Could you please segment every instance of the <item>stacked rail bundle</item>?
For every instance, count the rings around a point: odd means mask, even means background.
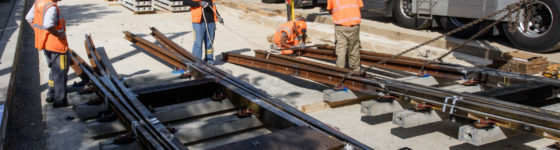
[[[154,5],[169,11],[174,12],[185,12],[190,10],[190,7],[187,6],[183,6],[183,4],[182,0],[154,0]]]
[[[123,6],[131,10],[136,14],[153,13],[155,12],[153,6],[153,0],[119,0],[119,3]]]

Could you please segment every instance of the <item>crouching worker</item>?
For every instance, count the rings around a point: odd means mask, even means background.
[[[305,43],[307,26],[306,22],[302,19],[297,19],[299,20],[293,20],[286,23],[278,27],[273,37],[273,49],[279,50],[281,54],[288,55],[292,54],[297,50],[301,50],[305,49]]]

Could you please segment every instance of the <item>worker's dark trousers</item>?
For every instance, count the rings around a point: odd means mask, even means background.
[[[62,104],[67,103],[67,98],[66,88],[68,68],[68,58],[66,53],[59,53],[46,50],[43,50],[47,60],[50,70],[48,83],[48,87],[47,98],[54,98],[54,103],[58,104]]]

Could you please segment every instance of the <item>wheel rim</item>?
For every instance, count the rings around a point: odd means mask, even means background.
[[[465,25],[472,21],[472,19],[462,18],[452,17],[448,17],[450,22],[454,25],[458,27],[464,26]]]
[[[539,1],[536,2],[531,5],[532,17],[528,22],[526,27],[525,26],[523,22],[520,22],[517,27],[518,32],[525,36],[533,38],[541,37],[549,32],[551,27],[552,27],[554,17],[551,8],[543,2]],[[526,32],[524,31],[527,27],[527,31]]]
[[[415,16],[412,12],[412,0],[400,0],[401,8],[400,6],[400,11],[402,15],[403,16],[409,19],[412,18],[416,17]]]

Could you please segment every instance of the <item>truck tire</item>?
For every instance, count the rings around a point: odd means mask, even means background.
[[[403,27],[414,29],[423,29],[427,28],[431,26],[430,21],[427,19],[417,19],[415,14],[412,13],[412,0],[394,0],[393,3],[394,1],[393,15],[399,25]]]
[[[507,22],[502,23],[503,32],[511,43],[517,47],[525,50],[534,52],[543,53],[554,51],[556,49],[550,49],[557,46],[558,46],[560,41],[560,1],[556,0],[540,0],[533,3],[532,8],[533,8],[532,17],[528,24],[527,32],[524,32],[525,28],[523,23],[516,24],[512,27],[515,27],[514,32],[509,32],[510,27]]]
[[[453,17],[449,17],[441,16],[443,17],[438,17],[439,23],[439,24],[444,30],[448,32],[458,28],[473,21],[475,19],[465,18]],[[451,36],[462,38],[468,38],[472,36],[485,27],[483,22],[480,23],[472,26],[454,34]]]

